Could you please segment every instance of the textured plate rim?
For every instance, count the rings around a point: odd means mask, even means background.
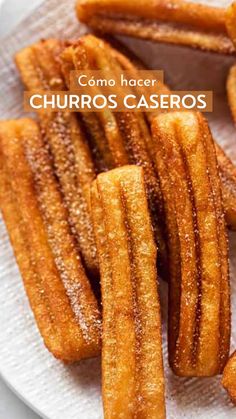
[[[0,377],[6,385],[13,393],[13,394],[17,396],[20,401],[21,401],[35,413],[41,417],[43,419],[50,419],[50,417],[49,416],[45,416],[45,414],[40,411],[37,407],[21,394],[11,382],[5,376],[0,369]]]

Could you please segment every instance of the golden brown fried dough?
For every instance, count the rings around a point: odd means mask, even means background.
[[[115,418],[122,417],[127,418],[140,417],[149,419],[156,418],[160,419],[165,417],[164,382],[162,358],[160,309],[157,290],[156,253],[145,190],[143,169],[136,166],[125,166],[99,175],[97,179],[93,184],[91,192],[91,204],[95,234],[100,264],[103,313],[102,379],[104,411],[105,418]]]
[[[155,229],[161,229],[155,234],[158,238],[157,242],[162,256],[163,263],[165,263],[166,257],[166,253],[165,244],[163,238],[165,228],[158,227],[158,219],[162,220],[159,224],[164,223],[162,211],[161,207],[162,197],[157,195],[160,189],[157,184],[158,180],[150,180],[157,176],[150,167],[153,165],[153,159],[152,152],[153,148],[152,139],[149,132],[149,126],[143,118],[128,112],[120,123],[120,130],[123,131],[123,139],[121,138],[117,125],[119,116],[110,111],[105,114],[101,122],[101,115],[97,113],[82,113],[82,117],[89,133],[90,145],[90,149],[94,151],[94,163],[99,172],[128,163],[136,163],[145,167],[148,172],[146,177],[149,184],[150,199],[154,222],[153,223]],[[105,73],[105,76],[114,78],[117,71],[128,70],[134,79],[138,77],[137,69],[141,67],[140,63],[136,63],[134,58],[131,60],[114,48],[102,40],[90,35],[81,38],[79,43],[66,49],[62,54],[62,70],[69,86],[69,75],[72,70],[94,68],[94,57],[98,56],[100,60],[96,68],[110,70],[109,74]],[[223,150],[216,144],[217,151],[219,148],[219,161],[222,183],[223,198],[227,224],[231,229],[235,229],[234,215],[236,210],[235,201],[236,178],[230,175],[230,186],[228,180],[229,178],[229,168],[232,174],[236,168],[232,162],[223,154]],[[160,113],[160,110],[149,112],[145,115],[149,123]],[[169,93],[170,91],[166,85],[159,83],[159,92]],[[145,143],[140,137],[138,125],[141,124]],[[139,93],[145,93],[145,88],[140,88]],[[110,132],[114,127],[114,134],[111,136]],[[142,157],[137,153],[141,150]],[[157,93],[156,89],[151,93]],[[121,146],[123,141],[124,147]],[[135,141],[131,140],[135,137]]]
[[[95,177],[95,170],[86,138],[76,115],[69,112],[51,112],[43,110],[40,114],[41,127],[53,158],[54,163],[64,197],[65,202],[69,211],[71,225],[80,249],[82,258],[88,272],[92,276],[98,276],[98,265],[96,255],[96,249],[93,235],[89,210],[89,195],[88,191],[91,183]],[[41,90],[65,90],[66,87],[60,66],[59,56],[65,47],[65,43],[52,39],[45,41],[41,41],[16,53],[16,62],[23,82],[28,90],[38,89]]]
[[[224,207],[225,215],[227,224],[230,229],[235,230],[236,228],[236,217],[235,219],[236,211],[236,168],[232,161],[225,153],[221,147],[215,142],[217,159],[219,167],[222,184],[223,203]],[[128,70],[133,73],[133,78],[138,78],[137,68],[141,67],[140,63],[134,65],[126,56],[113,48],[112,50],[113,54],[119,62],[123,70]],[[146,113],[146,116],[150,124],[154,117],[160,114],[160,109],[155,111]],[[170,89],[163,83],[159,83],[159,88],[162,93],[170,93]],[[236,70],[235,72],[235,79],[234,86],[232,86],[231,93],[233,95],[236,85]],[[236,96],[235,98],[235,121],[236,119]],[[152,93],[157,93],[157,91],[153,91]],[[144,94],[144,91],[140,92]]]
[[[201,115],[193,112],[176,112],[167,114],[163,114],[154,119],[152,127],[154,138],[156,142],[156,165],[158,170],[166,214],[170,271],[169,298],[169,360],[174,373],[180,376],[211,376],[221,373],[228,358],[230,334],[230,297],[228,267],[228,248],[222,204],[220,179],[219,177],[214,144],[207,123]]]
[[[162,199],[160,195],[159,181],[153,163],[152,150],[153,150],[150,130],[144,115],[140,113],[128,112],[112,112],[109,108],[102,112],[97,112],[82,113],[81,117],[87,130],[90,144],[90,149],[93,150],[93,156],[95,164],[99,171],[107,170],[130,163],[131,164],[137,164],[144,167],[144,171],[148,194],[149,204],[152,215],[153,225],[155,232],[155,237],[158,245],[160,257],[162,274],[167,274],[164,272],[167,268],[166,259],[166,252],[164,236],[164,220],[162,216]],[[113,49],[106,42],[92,35],[88,35],[81,38],[77,44],[70,47],[62,53],[62,68],[66,80],[69,80],[69,71],[73,68],[77,70],[93,69],[102,71],[103,77],[108,79],[109,77],[116,78],[124,68],[128,69],[132,68],[136,71],[130,62],[128,65],[128,59]],[[118,90],[117,94],[122,93]]]
[[[236,230],[236,168],[232,161],[225,153],[221,147],[215,142],[217,160],[219,167],[220,175],[222,186],[223,203],[227,225],[231,230]],[[134,65],[125,55],[121,54],[117,50],[113,49],[113,53],[116,57],[120,64],[124,70],[128,70],[133,73],[133,78],[137,79],[138,75],[137,71],[137,67],[140,68],[141,66],[140,64]],[[232,113],[235,114],[235,121],[236,121],[236,94],[234,99],[233,95],[236,90],[236,66],[234,66],[231,71],[232,71],[231,80],[229,88],[229,96],[231,96],[232,110],[235,109]],[[146,116],[150,124],[152,122],[153,118],[160,114],[160,109],[155,111],[146,113]],[[159,84],[161,92],[166,93],[170,93],[169,88],[164,84]],[[155,90],[151,93],[157,93]],[[144,91],[140,92],[144,94]]]
[[[222,383],[223,386],[227,391],[233,403],[236,404],[236,352],[234,352],[229,359],[225,367],[223,372]]]
[[[236,29],[235,25],[236,17],[236,2],[233,2],[231,6],[229,6],[226,12],[226,29],[227,27],[228,34],[232,41],[235,47],[236,43]]]
[[[229,74],[227,80],[227,93],[229,106],[232,114],[233,119],[236,125],[236,65],[233,65],[230,69]]]
[[[129,163],[141,164],[145,169],[145,177],[148,189],[149,205],[151,210],[156,239],[159,249],[160,261],[160,271],[163,276],[167,276],[167,255],[165,241],[165,229],[161,195],[158,176],[156,172],[152,152],[153,146],[148,124],[142,114],[136,114],[129,112],[119,115],[110,111],[102,113],[82,113],[83,125],[83,131],[76,115],[69,113],[52,113],[44,112],[41,116],[41,124],[45,132],[46,141],[49,146],[64,197],[70,216],[70,222],[79,245],[81,254],[89,273],[93,275],[98,271],[95,248],[89,211],[89,199],[88,186],[95,177],[95,171],[99,172]],[[103,69],[105,77],[114,76],[122,69],[131,71],[137,78],[137,70],[134,64],[126,57],[103,41],[90,35],[81,38],[80,42],[65,49],[65,44],[59,41],[53,40],[43,41],[18,53],[16,60],[23,79],[28,88],[65,89],[64,76],[68,83],[69,77],[69,72],[74,69],[98,68]],[[230,215],[230,224],[232,227],[232,215],[235,211],[234,198],[226,184],[226,215]],[[155,114],[148,113],[147,118],[150,123]],[[168,91],[166,85],[161,85],[161,90]],[[62,52],[62,61],[59,59]]]
[[[79,19],[93,28],[104,33],[127,35],[159,42],[165,42],[179,45],[183,45],[210,51],[228,54],[235,53],[235,48],[231,40],[228,35],[226,27],[226,18],[227,14],[225,9],[213,7],[181,0],[151,0],[147,2],[146,0],[106,0],[77,0],[77,14]]]
[[[217,160],[219,168],[219,172],[222,184],[222,191],[223,203],[227,225],[232,230],[236,230],[236,168],[232,162],[227,156],[220,146],[215,143]]]
[[[0,206],[9,234],[31,306],[41,334],[48,349],[52,352],[54,356],[64,361],[77,361],[81,359],[97,355],[100,348],[100,316],[97,304],[84,270],[77,247],[68,222],[68,215],[63,203],[59,185],[54,176],[51,160],[40,135],[39,129],[35,122],[29,119],[15,121],[0,122],[0,155],[1,165],[0,188]]]

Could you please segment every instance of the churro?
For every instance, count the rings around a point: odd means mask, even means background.
[[[151,178],[147,173],[147,181],[150,185],[150,199],[156,233],[157,241],[162,257],[163,263],[165,263],[166,257],[166,252],[164,238],[164,228],[157,227],[159,218],[159,224],[164,223],[163,211],[161,207],[162,199],[160,195],[158,184],[157,174],[153,172],[152,139],[149,131],[149,127],[154,117],[160,113],[160,109],[153,112],[147,112],[145,118],[148,122],[144,120],[142,116],[135,114],[127,113],[127,117],[120,124],[121,130],[124,125],[125,127],[123,138],[120,134],[118,124],[119,115],[106,111],[106,115],[103,118],[100,113],[87,113],[83,112],[81,116],[87,129],[90,143],[90,148],[93,152],[93,160],[98,172],[110,169],[123,164],[132,163],[136,163],[144,167],[152,174]],[[106,70],[105,77],[114,77],[117,71],[128,70],[135,80],[138,78],[138,68],[143,68],[142,64],[132,57],[132,61],[123,54],[102,40],[94,36],[90,35],[81,38],[79,42],[68,48],[62,54],[62,70],[69,88],[70,82],[70,72],[73,70],[89,69],[94,68],[94,57],[99,56],[100,60],[96,68],[102,69]],[[234,215],[236,210],[235,201],[236,178],[232,175],[235,169],[233,163],[223,154],[223,150],[216,144],[216,149],[219,150],[219,162],[222,181],[222,187],[226,219],[230,228],[235,229]],[[159,83],[158,92],[169,93],[169,89],[164,83]],[[146,141],[142,140],[137,128],[141,121],[144,131],[143,131]],[[130,134],[132,127],[136,127],[135,142]],[[148,89],[153,93],[157,93],[156,87]],[[146,152],[142,151],[142,156],[137,154],[137,150],[146,150]],[[144,93],[145,88],[139,88],[139,94]],[[156,181],[151,181],[152,177],[156,177]],[[115,134],[111,135],[112,128]],[[229,184],[229,171],[231,172]],[[129,122],[133,119],[133,123]]]
[[[74,361],[93,356],[98,354],[100,346],[100,316],[97,304],[81,261],[77,246],[68,223],[68,215],[63,203],[60,188],[54,175],[51,161],[40,134],[37,124],[28,118],[16,121],[4,121],[0,123],[1,178],[0,189],[0,201],[1,209],[9,234],[23,279],[26,290],[34,315],[45,344],[55,357],[65,361]]]
[[[236,230],[236,168],[231,159],[225,154],[224,150],[220,147],[215,140],[216,153],[222,185],[223,204],[227,226],[232,230]],[[113,52],[124,70],[129,70],[136,80],[138,77],[137,67],[142,68],[140,63],[137,64],[133,58],[134,63],[129,60],[126,56],[113,48]],[[235,93],[236,81],[236,66],[233,66],[231,70],[231,75],[228,80],[228,91],[229,101],[231,104],[232,114],[235,115],[235,122],[236,120],[236,97]],[[158,110],[146,113],[147,120],[151,124],[154,117],[155,117],[161,113],[159,109]],[[163,83],[159,83],[159,90],[164,93],[170,93],[170,89]],[[144,88],[142,92],[140,89],[140,93],[144,93]],[[149,88],[149,91],[153,90],[153,88]],[[156,91],[152,91],[152,93],[157,93]]]
[[[236,45],[236,30],[235,26],[236,14],[236,2],[234,1],[228,8],[226,12],[226,27],[229,35],[234,45],[235,47]]]
[[[216,149],[216,153],[220,176],[222,184],[222,191],[223,203],[227,225],[231,230],[236,230],[236,168],[230,159],[225,153],[220,146],[215,143]]]
[[[227,391],[233,403],[236,404],[236,352],[234,352],[229,359],[225,367],[223,372],[222,383],[223,386]]]
[[[146,198],[143,169],[136,166],[125,166],[99,175],[92,185],[91,194],[91,204],[94,228],[100,264],[103,313],[102,379],[104,418],[132,417],[153,418],[165,418],[163,363],[162,365],[160,309],[157,290],[156,251],[148,208],[148,203]]]
[[[164,222],[162,203],[162,199],[160,195],[159,181],[153,165],[151,133],[145,117],[142,113],[126,112],[113,112],[109,109],[105,109],[104,112],[82,112],[81,116],[87,132],[90,144],[90,148],[93,152],[93,158],[98,171],[103,171],[127,164],[137,164],[144,167],[144,172],[148,195],[149,205],[151,211],[156,241],[159,249],[160,261],[160,270],[164,276],[167,268],[166,257]],[[62,70],[67,81],[69,80],[69,72],[73,69],[80,70],[93,69],[102,71],[103,76],[108,79],[110,77],[116,78],[122,69],[126,67],[131,66],[131,62],[120,53],[112,48],[104,41],[92,35],[88,35],[81,38],[77,44],[71,46],[64,51],[61,56],[62,64]],[[119,90],[116,95],[123,94]]]
[[[228,228],[232,230],[236,230],[236,168],[231,159],[225,154],[224,150],[220,147],[216,141],[215,142],[217,160],[219,168],[222,185],[222,190],[224,210],[227,224]],[[116,57],[120,64],[124,70],[129,70],[133,76],[134,80],[138,78],[137,66],[142,69],[141,63],[136,64],[135,59],[133,64],[126,56],[113,48],[113,53]],[[146,117],[151,125],[152,119],[161,113],[159,109],[152,112],[146,112]],[[163,83],[159,83],[159,90],[164,93],[170,93],[170,89]],[[234,69],[235,75],[235,83],[231,82],[231,87],[229,90],[233,97],[235,89],[236,83],[236,72]],[[235,106],[232,105],[232,109],[235,109],[235,119],[236,122],[236,95],[235,97]],[[149,92],[151,89],[153,94],[158,92],[154,92],[153,88],[149,88]],[[144,89],[140,90],[140,93],[144,93]],[[232,97],[231,101],[233,105],[234,101]]]
[[[169,360],[174,373],[180,376],[211,376],[221,373],[228,358],[230,334],[230,299],[228,261],[228,248],[222,204],[220,179],[219,177],[214,144],[206,121],[200,114],[191,112],[175,112],[161,115],[154,119],[152,128],[156,146],[156,165],[159,175],[167,221],[167,236],[170,271],[169,298]]]
[[[228,101],[232,116],[235,123],[236,124],[236,80],[236,65],[233,65],[230,69],[228,76],[226,85],[227,91]]]
[[[90,27],[103,33],[126,35],[159,42],[188,46],[205,50],[227,54],[231,54],[235,53],[235,48],[232,41],[229,36],[232,32],[228,29],[233,26],[228,22],[233,21],[226,9],[209,6],[181,0],[152,0],[147,2],[146,0],[106,0],[77,0],[77,15],[80,21],[87,23]]]
[[[137,164],[144,167],[149,201],[156,241],[159,249],[159,270],[163,277],[168,277],[167,251],[165,240],[165,217],[158,175],[155,168],[152,139],[149,125],[155,115],[127,112],[120,114],[107,110],[101,113],[84,112],[76,116],[71,113],[57,113],[45,111],[40,114],[41,125],[44,129],[46,141],[49,146],[63,194],[69,212],[72,229],[79,244],[81,255],[90,276],[97,276],[98,268],[96,254],[96,248],[93,236],[89,207],[89,186],[96,174],[125,164]],[[65,90],[70,81],[70,71],[92,68],[103,70],[105,77],[114,77],[122,70],[129,70],[137,78],[137,63],[133,64],[126,56],[102,40],[90,35],[81,38],[79,42],[68,44],[55,40],[42,41],[19,52],[15,58],[23,80],[28,89],[58,89]],[[231,228],[235,227],[235,216],[234,177],[231,175],[229,184],[229,171],[222,167],[223,194],[227,221]],[[170,90],[164,85],[160,84],[160,89],[167,92]],[[220,158],[219,163],[225,163],[226,159]]]
[[[81,255],[86,268],[91,277],[98,276],[98,265],[96,255],[96,249],[93,235],[90,215],[89,210],[89,190],[90,184],[95,177],[95,170],[90,151],[88,147],[86,138],[77,115],[69,112],[50,112],[43,109],[39,115],[42,129],[48,146],[53,159],[57,174],[59,179],[65,202],[69,211],[71,225],[75,236],[79,246]],[[41,41],[18,52],[16,56],[16,62],[23,82],[28,90],[66,90],[66,85],[61,70],[59,57],[66,44],[57,40],[52,39],[45,41]]]

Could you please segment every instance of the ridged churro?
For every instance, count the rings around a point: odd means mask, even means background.
[[[149,124],[155,115],[127,112],[120,114],[107,110],[102,113],[83,112],[79,115],[68,113],[41,112],[40,116],[41,124],[45,133],[45,138],[53,158],[57,174],[70,216],[70,222],[75,236],[78,242],[83,261],[90,276],[97,276],[98,270],[96,251],[89,210],[89,186],[96,173],[127,164],[137,164],[144,167],[149,200],[156,240],[159,250],[159,270],[163,277],[168,277],[167,251],[165,240],[165,218],[159,180],[155,167],[153,152],[153,140],[151,136]],[[15,58],[23,80],[28,89],[66,89],[66,81],[69,87],[70,71],[92,68],[103,70],[105,77],[115,77],[121,70],[129,70],[137,78],[137,64],[133,64],[127,57],[102,40],[90,35],[81,38],[78,43],[65,43],[55,40],[42,41],[19,52]],[[235,212],[234,177],[230,177],[231,183],[227,180],[226,171],[222,166],[223,194],[225,200],[226,218],[231,228],[235,228],[234,217]],[[168,88],[164,85],[160,85],[161,90],[168,92]],[[227,162],[222,157],[219,162]]]
[[[144,115],[142,113],[126,112],[113,112],[109,108],[102,112],[97,112],[80,113],[88,135],[91,150],[93,150],[93,156],[95,164],[99,171],[107,170],[127,164],[137,164],[143,166],[148,193],[149,205],[152,215],[153,225],[155,232],[155,236],[158,246],[160,256],[162,275],[167,266],[166,261],[166,252],[164,236],[164,219],[162,213],[162,199],[160,195],[159,181],[153,165],[152,156],[152,140],[150,130]],[[73,69],[80,70],[93,69],[102,71],[103,76],[108,79],[110,77],[116,78],[120,72],[124,68],[128,69],[128,59],[123,56],[102,40],[92,35],[88,35],[81,38],[78,43],[66,49],[61,55],[62,63],[62,68],[66,80],[69,81],[69,72]],[[117,91],[117,95],[122,94],[122,91]]]
[[[236,350],[231,356],[228,361],[225,367],[223,372],[222,383],[223,386],[227,391],[233,403],[236,404]]]
[[[231,39],[235,47],[236,45],[236,29],[235,25],[236,15],[236,3],[235,1],[227,8],[226,15],[226,26],[229,36]]]
[[[51,112],[44,110],[39,114],[42,131],[43,130],[46,142],[50,150],[63,193],[65,202],[69,211],[70,219],[74,234],[78,243],[83,261],[90,276],[98,276],[98,265],[96,255],[96,249],[93,235],[90,215],[89,210],[89,192],[90,183],[95,179],[95,170],[90,151],[87,144],[86,138],[77,115],[69,112]],[[65,90],[66,87],[61,70],[59,56],[65,47],[65,43],[54,39],[45,41],[41,41],[18,52],[16,56],[16,62],[23,82],[28,90]]]
[[[230,229],[236,230],[236,168],[231,159],[227,156],[222,148],[215,141],[217,160],[219,166],[220,176],[222,184],[222,189],[224,210],[227,224]],[[137,65],[133,59],[134,63],[129,60],[126,56],[113,48],[113,54],[115,55],[121,66],[125,70],[129,70],[133,76],[134,80],[138,78],[137,66],[142,68],[139,62]],[[152,112],[147,112],[146,117],[150,124],[155,116],[159,115],[161,113],[159,109]],[[159,83],[159,92],[170,93],[170,89],[163,83]],[[230,90],[232,96],[234,94],[236,83],[236,75],[235,77],[235,83],[231,82],[232,86]],[[148,88],[150,93],[151,89],[153,94],[158,92],[152,88]],[[236,120],[236,96],[235,98],[235,122]],[[145,88],[140,89],[140,93],[144,93]],[[233,103],[233,97],[231,101]]]
[[[156,146],[156,164],[159,175],[167,221],[168,250],[170,269],[169,300],[169,359],[171,367],[176,374],[182,376],[211,376],[221,373],[228,358],[230,334],[230,299],[228,261],[228,248],[222,204],[221,189],[214,144],[205,119],[199,114],[191,112],[175,112],[161,115],[154,119],[152,127]]]
[[[123,138],[119,131],[119,121],[117,121],[118,115],[109,111],[103,117],[98,113],[85,113],[83,112],[81,116],[87,129],[90,145],[90,149],[93,150],[93,159],[98,172],[110,169],[128,163],[136,163],[145,167],[153,175],[150,177],[147,173],[147,180],[150,184],[150,199],[154,220],[154,228],[158,228],[158,219],[164,223],[163,211],[161,207],[162,198],[157,196],[159,188],[158,185],[158,180],[150,182],[153,177],[157,178],[157,174],[153,172],[152,139],[149,130],[149,125],[154,117],[160,113],[160,110],[149,112],[145,115],[146,122],[139,114],[133,115],[129,112],[120,123],[120,130],[123,126]],[[143,66],[139,63],[135,62],[135,59],[131,60],[123,54],[102,40],[94,36],[90,35],[81,38],[79,42],[68,48],[62,54],[62,70],[69,87],[70,71],[77,69],[77,70],[94,68],[94,57],[99,56],[100,60],[96,68],[103,69],[109,74],[105,73],[107,77],[114,76],[117,71],[128,70],[135,80],[138,78],[138,74],[137,69]],[[229,176],[226,176],[226,171],[233,173],[235,168],[232,162],[228,158],[223,156],[223,149],[222,151],[216,143],[216,149],[219,150],[219,159],[220,171],[222,175],[222,186],[226,220],[230,228],[235,229],[234,215],[236,210],[235,201],[236,178],[231,175],[230,185],[228,181]],[[166,259],[166,253],[165,244],[163,238],[165,230],[161,231],[157,231],[157,241],[164,264]],[[159,83],[158,92],[170,93],[170,91],[165,84]],[[141,121],[146,142],[143,141],[137,127]],[[136,134],[131,136],[129,132],[136,126]],[[139,93],[143,94],[146,88],[139,88]],[[137,150],[147,150],[141,152],[142,156],[137,154]],[[153,87],[148,90],[152,89],[154,93],[158,93]],[[111,135],[112,127],[115,134]],[[155,215],[157,206],[159,209]],[[225,166],[227,162],[227,171]]]
[[[236,167],[230,158],[225,153],[224,151],[215,140],[216,153],[222,185],[223,204],[227,225],[231,230],[236,230]],[[236,97],[235,93],[236,87],[236,66],[233,66],[231,70],[231,75],[228,80],[228,91],[229,101],[231,104],[232,114],[235,115],[235,122],[236,120]],[[113,49],[113,54],[116,54],[117,59],[124,70],[129,70],[134,78],[138,79],[137,65],[133,64],[126,56]],[[154,117],[155,117],[161,113],[159,109],[158,110],[146,113],[147,120],[151,123]],[[166,93],[170,93],[169,89],[164,83],[159,83],[161,92]],[[143,88],[141,93],[144,93],[145,88]],[[150,93],[152,88],[148,88]],[[152,91],[152,93],[157,93],[156,91]],[[142,66],[138,63],[139,68]]]
[[[227,91],[228,101],[232,116],[235,123],[236,125],[236,65],[233,65],[230,69],[228,76],[226,85]]]
[[[235,48],[227,30],[229,25],[230,17],[226,9],[209,6],[181,0],[153,0],[149,1],[143,0],[135,1],[137,0],[77,0],[77,15],[80,21],[86,23],[94,29],[105,33],[126,35],[151,40],[157,42],[163,42],[180,45],[190,46],[194,48],[227,54],[231,54],[235,53]]]
[[[217,160],[219,168],[219,172],[222,184],[222,190],[223,204],[226,218],[227,226],[232,230],[236,230],[236,167],[232,162],[227,156],[220,146],[215,143]]]
[[[101,273],[101,282],[103,313],[102,379],[104,418],[128,418],[139,417],[151,419],[152,418],[165,418],[164,381],[162,359],[160,310],[157,289],[156,252],[146,196],[143,169],[136,166],[125,166],[99,175],[92,185],[91,194],[91,204],[93,220]]]
[[[36,123],[28,118],[16,121],[4,121],[0,123],[0,159],[1,163],[0,190],[0,206],[22,276],[25,288],[40,332],[48,349],[59,359],[70,362],[97,355],[100,348],[100,316],[96,300],[83,267],[76,243],[70,229],[67,211],[63,203],[60,187],[54,175],[52,162],[41,137],[39,129]]]

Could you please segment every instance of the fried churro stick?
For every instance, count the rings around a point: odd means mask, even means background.
[[[236,2],[233,2],[231,6],[229,6],[226,12],[226,27],[229,35],[235,47],[236,43],[236,29],[235,25],[236,17]]]
[[[119,34],[127,35],[159,42],[165,42],[179,45],[183,45],[226,54],[230,54],[235,53],[235,48],[231,40],[228,35],[226,27],[226,18],[227,14],[225,9],[213,7],[181,0],[152,0],[148,2],[145,0],[107,0],[77,0],[77,14],[79,19],[93,28],[104,33]]]
[[[233,403],[236,404],[236,350],[231,356],[228,361],[225,367],[223,372],[222,383],[223,386],[227,391]]]
[[[226,85],[228,100],[229,105],[232,115],[233,119],[236,125],[236,65],[233,65],[230,69],[228,76]]]
[[[215,143],[217,160],[219,168],[219,172],[222,183],[222,188],[223,204],[226,218],[227,226],[232,230],[236,230],[236,168],[232,162],[227,156],[220,146]]]
[[[0,155],[1,165],[0,188],[0,204],[24,283],[25,288],[40,332],[48,349],[59,359],[70,362],[97,355],[100,347],[100,316],[96,300],[94,296],[88,279],[83,268],[76,244],[67,221],[68,215],[63,203],[59,187],[52,170],[52,163],[42,141],[38,127],[34,121],[26,119],[15,121],[0,122]]]
[[[95,165],[103,166],[109,169],[128,164],[137,164],[144,167],[144,171],[148,194],[149,204],[152,215],[153,225],[155,232],[155,236],[159,250],[161,265],[160,269],[163,275],[166,275],[167,264],[166,261],[166,251],[164,235],[164,218],[162,214],[162,198],[160,194],[159,181],[153,163],[152,150],[153,150],[150,130],[143,114],[131,112],[114,112],[107,109],[103,112],[91,112],[85,115],[82,112],[82,116],[85,125],[90,133],[90,148],[97,151],[102,162],[98,161]],[[78,70],[93,69],[102,71],[103,76],[108,79],[111,77],[116,79],[124,67],[128,68],[128,64],[124,60],[128,60],[123,56],[123,65],[121,66],[122,55],[116,51],[108,44],[102,40],[90,35],[81,38],[77,44],[70,47],[62,53],[62,68],[66,81],[70,80],[68,70],[74,69]],[[99,137],[97,128],[94,134],[89,128],[95,126],[94,120],[97,120],[97,125],[103,126]],[[97,154],[94,154],[94,160],[97,162]],[[122,90],[118,90],[117,95],[122,94]]]
[[[222,184],[222,188],[223,202],[226,220],[228,227],[233,230],[236,230],[236,168],[232,161],[225,153],[215,140],[216,153],[220,174]],[[137,65],[140,69],[141,65],[139,63],[135,66],[126,56],[113,48],[112,50],[113,54],[119,62],[124,70],[129,70],[133,76],[134,80],[138,78]],[[234,101],[233,97],[236,85],[236,71],[233,66],[232,69],[232,80],[228,89],[232,97],[231,101],[232,105],[232,109],[235,109],[235,119],[236,121],[236,95]],[[147,112],[146,116],[150,124],[154,117],[160,114],[160,109],[152,112]],[[164,84],[158,84],[160,85],[159,89],[164,93],[170,93],[169,88]],[[145,88],[139,93],[145,93]],[[151,93],[157,93],[156,91]],[[235,106],[232,104],[235,103]],[[150,87],[149,90],[150,93]]]
[[[154,119],[153,126],[153,135],[156,142],[156,164],[158,168],[166,213],[170,272],[169,301],[169,360],[174,373],[180,376],[211,376],[221,373],[228,357],[230,334],[230,297],[228,271],[228,249],[222,205],[220,179],[218,173],[214,144],[207,123],[201,115],[193,112],[175,112],[167,114],[163,114]]]
[[[232,161],[225,153],[215,140],[216,153],[222,185],[223,202],[226,220],[228,228],[232,230],[236,230],[236,168]],[[120,63],[123,69],[128,70],[133,74],[133,78],[136,79],[138,78],[137,67],[124,55],[113,49],[113,53],[116,57]],[[232,71],[232,78],[231,85],[228,89],[232,97],[231,101],[233,110],[235,107],[235,121],[236,119],[236,95],[234,101],[233,97],[236,85],[236,71],[233,66]],[[160,114],[160,110],[156,110],[158,111],[148,112],[146,115],[149,122],[151,123],[154,117]],[[165,93],[170,93],[170,91],[166,85],[162,84],[160,87],[160,90]],[[235,106],[232,105],[235,101]],[[140,93],[145,93],[144,91]]]
[[[106,133],[106,123],[101,123],[99,115],[91,112],[85,115],[83,112],[82,116],[90,134],[90,146],[91,150],[95,150],[94,159],[98,172],[122,165],[128,162],[141,164],[150,168],[152,164],[153,157],[151,155],[153,149],[152,140],[148,131],[149,128],[143,119],[139,120],[144,128],[144,135],[146,139],[146,145],[142,142],[141,147],[140,134],[135,135],[139,140],[134,142],[129,141],[130,134],[129,133],[132,126],[137,126],[137,116],[132,116],[134,122],[123,132],[126,136],[125,145],[128,150],[129,157],[124,147],[119,149],[117,146],[117,137],[114,137],[114,142],[109,141],[109,133]],[[138,79],[138,74],[137,69],[143,66],[139,63],[137,64],[134,59],[132,61],[123,54],[100,39],[90,35],[81,38],[80,43],[71,47],[66,49],[62,54],[62,70],[69,86],[70,71],[77,69],[87,69],[94,66],[94,56],[102,54],[102,52],[105,48],[107,58],[102,63],[99,68],[109,67],[113,78],[115,73],[114,65],[112,66],[111,60],[118,62],[119,66],[116,65],[116,69],[128,70],[134,79]],[[234,192],[236,185],[236,178],[231,174],[229,183],[229,170],[233,173],[235,169],[234,165],[227,157],[223,155],[223,152],[216,143],[217,157],[219,153],[219,161],[222,183],[225,212],[228,225],[231,229],[235,229],[234,215],[236,210]],[[160,248],[160,253],[164,255],[166,252],[162,238],[163,232],[156,232],[159,237],[158,244]],[[135,156],[135,150],[147,148],[149,156],[143,154],[143,158]],[[151,123],[154,117],[160,113],[160,110],[146,113],[147,120]],[[154,215],[157,208],[162,200],[161,196],[156,200],[154,195],[152,206]],[[171,92],[166,85],[159,83],[159,92],[168,93]],[[116,125],[116,132],[118,131],[116,120],[111,115],[113,123],[106,121],[109,127]],[[152,187],[150,179],[152,177],[147,175],[150,183],[150,190],[159,190],[157,186]],[[163,219],[162,211],[160,210],[156,218]],[[129,125],[124,118],[124,124],[120,123],[121,128]],[[140,88],[138,93],[143,94],[145,89]],[[158,224],[157,219],[154,221],[154,226]],[[157,93],[156,88],[152,93]],[[163,255],[163,261],[167,258]],[[111,77],[111,74],[106,76]]]
[[[92,159],[83,130],[76,115],[69,112],[51,112],[43,110],[40,114],[40,121],[46,140],[51,152],[64,197],[65,202],[69,210],[70,220],[76,238],[78,242],[82,258],[88,272],[92,276],[97,276],[98,272],[98,266],[96,256],[96,249],[93,235],[89,210],[89,190],[90,184],[95,177],[95,171]],[[40,42],[22,50],[16,55],[16,63],[25,86],[30,90],[36,89],[43,90],[65,90],[66,86],[60,69],[59,56],[65,46],[63,42],[51,39],[49,40]]]
[[[99,175],[92,185],[91,196],[92,215],[101,271],[101,279],[103,314],[102,380],[104,412],[105,418],[116,418],[121,417],[128,418],[139,417],[151,419],[152,418],[165,418],[164,385],[161,342],[161,331],[160,310],[157,289],[156,258],[156,248],[154,243],[145,190],[143,169],[136,166],[125,166]]]

